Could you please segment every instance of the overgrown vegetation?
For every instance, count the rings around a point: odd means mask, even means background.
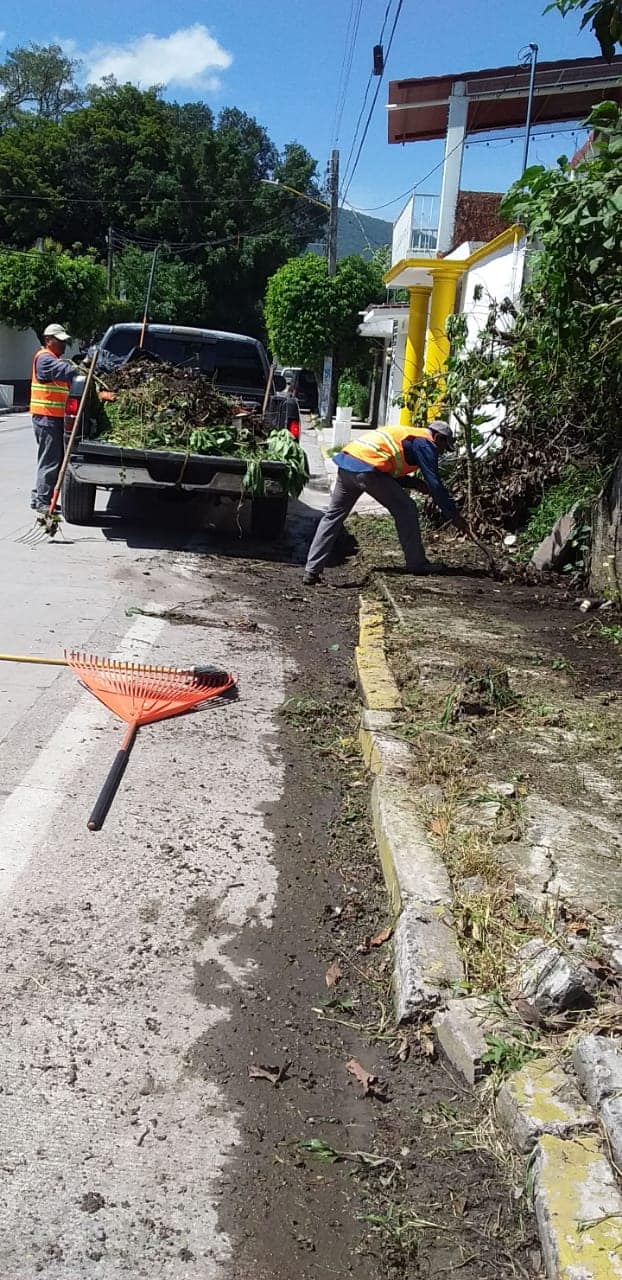
[[[529,521],[528,544],[549,532],[556,518],[575,504],[590,505],[620,447],[619,412],[622,394],[622,112],[614,102],[597,105],[586,123],[595,131],[591,151],[574,167],[562,156],[554,170],[533,165],[505,196],[503,215],[525,226],[528,240],[526,285],[518,314],[510,301],[491,303],[487,320],[475,344],[468,343],[465,316],[452,316],[448,322],[449,356],[445,375],[425,375],[403,399],[417,425],[425,425],[431,416],[447,417],[452,412],[459,428],[462,455],[456,466],[456,490],[464,492],[468,517],[484,528],[500,524],[514,531]],[[482,451],[482,430],[492,421],[500,401],[507,413],[492,442],[500,447]]]
[[[501,515],[507,525],[518,528],[543,493],[559,483],[571,464],[595,472],[610,465],[620,447],[619,408],[622,397],[622,115],[616,103],[606,102],[595,108],[587,122],[596,132],[591,151],[573,170],[564,156],[555,170],[532,166],[504,198],[503,214],[526,225],[529,249],[528,281],[514,329],[503,337],[500,391],[508,410],[500,449],[492,458],[482,484],[482,511]]]

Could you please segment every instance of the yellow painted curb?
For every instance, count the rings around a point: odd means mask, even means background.
[[[401,700],[398,688],[386,659],[384,644],[385,630],[383,613],[378,602],[361,597],[359,616],[359,643],[355,650],[355,661],[357,678],[363,699],[367,708],[374,711],[397,711],[401,709]]]
[[[535,1208],[549,1277],[553,1280],[622,1280],[622,1199],[609,1164],[596,1137],[587,1136],[572,1140],[565,1140],[545,1134],[538,1142],[535,1172]]]

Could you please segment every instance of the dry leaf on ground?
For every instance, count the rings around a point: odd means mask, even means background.
[[[275,1086],[277,1086],[285,1080],[287,1071],[290,1064],[286,1062],[282,1067],[270,1066],[266,1067],[260,1065],[248,1067],[248,1075],[250,1079],[265,1079]]]
[[[400,1032],[395,1049],[391,1056],[395,1060],[404,1062],[408,1059],[410,1052],[410,1047],[407,1036]]]
[[[386,1100],[386,1089],[384,1085],[375,1074],[369,1072],[355,1059],[351,1059],[346,1064],[346,1070],[357,1079],[363,1088],[364,1096],[373,1096],[381,1100]]]
[[[392,937],[393,929],[391,925],[387,926],[370,939],[370,947],[379,947]]]
[[[444,816],[438,816],[432,820],[429,826],[429,831],[433,834],[440,836],[444,836],[448,834],[450,823],[448,818]]]
[[[337,984],[341,979],[343,975],[339,963],[335,959],[326,971],[325,978],[326,986],[330,988]]]

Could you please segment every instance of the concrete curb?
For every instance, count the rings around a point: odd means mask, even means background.
[[[359,641],[355,654],[357,679],[364,705],[359,736],[364,759],[374,776],[371,799],[374,832],[393,914],[397,919],[394,938],[394,974],[396,1013],[399,1021],[414,1019],[442,1003],[465,976],[451,921],[451,886],[445,865],[430,844],[414,807],[408,777],[410,753],[407,743],[396,736],[403,702],[386,657],[384,645],[384,618],[379,602],[362,597],[360,602]]]
[[[452,889],[445,864],[429,842],[413,802],[409,745],[399,735],[403,710],[399,691],[386,657],[384,620],[380,602],[361,596],[359,642],[356,651],[356,673],[363,704],[359,736],[364,759],[373,776],[371,799],[374,833],[395,920],[394,975],[397,1019],[410,1021],[435,1009],[434,1028],[439,1047],[468,1085],[475,1086],[486,1070],[487,1033],[513,1034],[487,1001],[474,997],[450,998],[465,976],[451,917]],[[531,1155],[535,1212],[548,1280],[622,1280],[622,1194],[600,1138],[601,1125],[616,1159],[622,1156],[622,1041],[585,1036],[575,1049],[575,1069],[587,1101],[580,1095],[576,1077],[568,1074],[557,1061],[543,1057],[529,1062],[502,1082],[496,1098],[496,1119],[517,1152]]]

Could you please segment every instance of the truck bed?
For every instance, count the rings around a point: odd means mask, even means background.
[[[170,450],[132,449],[98,441],[82,440],[77,443],[71,457],[71,470],[78,481],[106,488],[122,487],[167,489],[174,488],[184,491],[201,491],[236,496],[241,492],[242,479],[247,469],[247,460],[243,458],[193,454]],[[274,461],[262,461],[261,467],[268,492],[283,492],[287,469],[285,463]]]

